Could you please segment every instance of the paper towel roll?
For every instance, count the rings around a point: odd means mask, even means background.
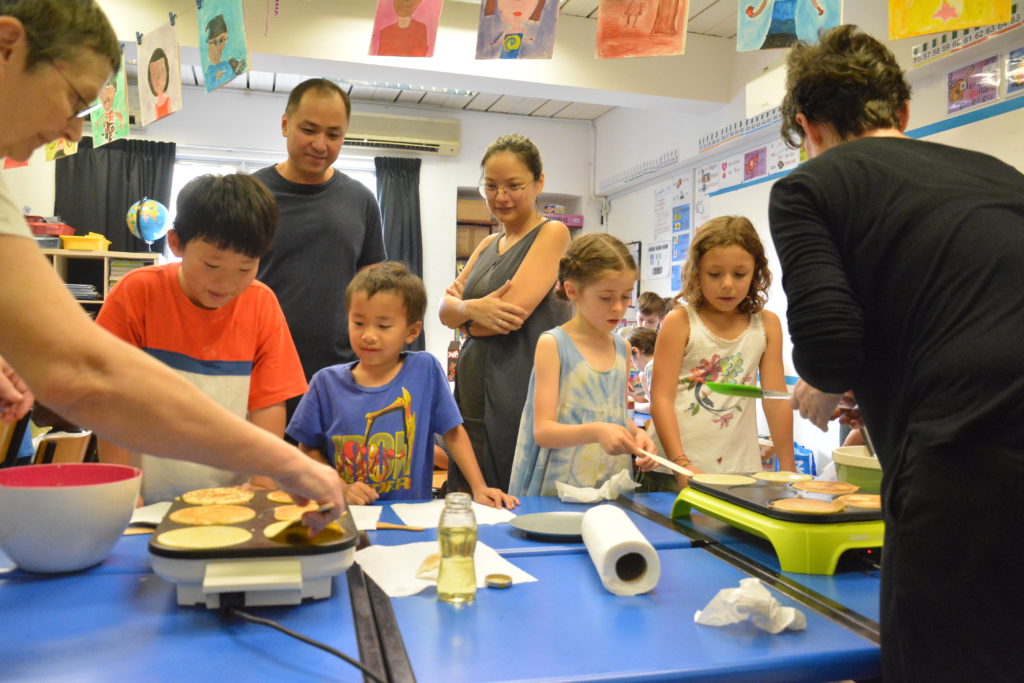
[[[622,509],[614,505],[606,504],[593,507],[584,514],[582,525],[583,540],[605,588],[613,594],[627,596],[646,593],[655,587],[660,577],[660,562],[656,551]]]

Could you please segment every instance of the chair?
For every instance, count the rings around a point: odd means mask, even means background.
[[[71,463],[77,463],[84,462],[92,437],[92,431],[84,431],[80,432],[51,432],[45,435],[37,447],[32,464]]]
[[[2,461],[0,461],[0,467],[8,467],[16,464],[21,446],[29,421],[29,413],[22,418],[14,423],[0,423],[0,457],[2,457]]]

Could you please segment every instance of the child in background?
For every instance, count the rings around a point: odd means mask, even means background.
[[[655,345],[657,338],[657,332],[649,328],[640,327],[634,330],[628,340],[631,346],[630,363],[629,398],[637,403],[636,410],[642,412],[647,412],[649,400],[649,391]]]
[[[313,375],[308,393],[300,401],[286,431],[297,442],[301,450],[315,459],[333,465],[347,484],[346,499],[349,504],[369,504],[376,500],[427,500],[432,497],[435,433],[443,434],[452,457],[470,484],[475,501],[494,507],[515,507],[519,500],[486,486],[441,365],[429,352],[405,352],[402,348],[420,335],[427,297],[422,281],[399,262],[386,262],[360,272],[348,285],[346,299],[350,340],[358,361],[327,367]]]
[[[161,360],[228,410],[282,438],[286,424],[284,401],[306,391],[306,380],[287,325],[274,292],[255,279],[260,259],[268,250],[278,223],[278,206],[269,191],[254,177],[240,173],[222,176],[206,175],[192,180],[179,192],[174,229],[168,233],[168,244],[181,262],[140,268],[124,276],[110,292],[97,318],[97,323],[121,339]],[[248,477],[203,465],[130,452],[100,438],[98,446],[100,461],[135,465],[143,470],[141,497],[145,504],[169,500],[192,489],[241,485]],[[254,482],[268,488],[275,485],[269,478],[255,478]]]
[[[543,334],[537,344],[527,403],[520,425],[509,490],[515,495],[557,495],[556,481],[579,487],[598,487],[621,470],[631,470],[632,455],[641,456],[640,450],[654,448],[648,434],[628,421],[626,401],[628,343],[613,332],[629,303],[637,275],[636,265],[627,248],[618,238],[596,232],[574,240],[559,263],[559,294],[575,304],[575,315],[570,321]],[[643,470],[654,466],[654,462],[643,456],[636,462]]]
[[[666,311],[666,300],[651,290],[640,293],[636,304],[637,312],[636,325],[624,327],[618,332],[623,338],[628,339],[634,330],[645,328],[658,331]]]
[[[761,386],[766,389],[786,391],[782,357],[782,328],[777,316],[763,309],[771,279],[762,244],[751,222],[743,217],[729,216],[712,219],[700,228],[683,269],[683,289],[676,298],[686,301],[686,306],[671,312],[663,323],[656,346],[651,389],[653,420],[665,457],[696,472],[748,473],[762,470],[753,400],[726,396],[709,391],[704,382],[755,384],[759,372]],[[792,407],[788,401],[768,400],[762,404],[782,470],[794,470]],[[687,482],[679,475],[680,486]]]

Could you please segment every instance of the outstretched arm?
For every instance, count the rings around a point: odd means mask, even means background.
[[[779,470],[795,471],[793,440],[793,408],[790,401],[774,399],[762,400],[762,406],[779,462]],[[766,347],[759,366],[761,385],[763,389],[786,391],[786,386],[782,356],[782,329],[778,316],[768,311],[763,311],[762,316],[764,323],[767,341]]]
[[[752,6],[748,6],[745,10],[746,15],[751,18],[755,18],[761,14],[764,10],[767,4],[767,0],[761,0],[760,6],[755,10]]]
[[[511,509],[520,503],[519,499],[509,495],[497,488],[488,487],[485,482],[467,433],[464,427],[460,424],[444,434],[444,438],[453,458],[470,486],[474,500],[479,503],[493,507]]]

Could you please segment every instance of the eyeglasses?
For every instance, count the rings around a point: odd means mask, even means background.
[[[487,183],[480,183],[478,187],[481,195],[487,199],[494,199],[503,191],[510,199],[515,200],[519,198],[528,186],[526,183],[515,183],[507,186],[503,186]]]
[[[91,112],[101,106],[98,99],[91,104],[86,101],[64,73],[62,69],[54,62],[50,62],[53,67],[61,76],[74,94],[77,102],[71,107],[75,113],[68,117],[68,121],[77,118],[85,118],[89,116]],[[77,106],[80,101],[81,107]]]
[[[226,34],[222,34],[222,35],[212,39],[207,40],[207,45],[217,47],[224,47],[228,41],[228,37]]]

